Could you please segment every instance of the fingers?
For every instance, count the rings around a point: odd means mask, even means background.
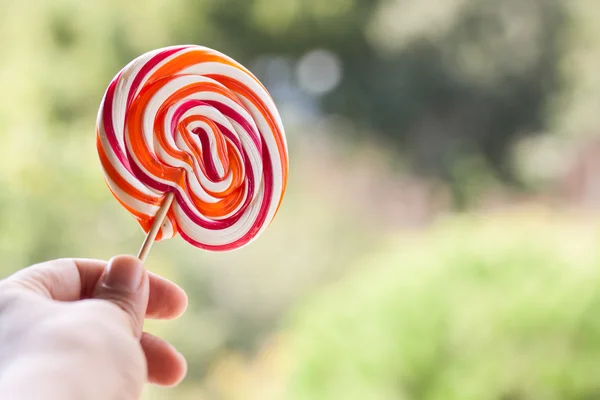
[[[148,333],[143,332],[140,343],[146,356],[148,372],[148,382],[162,386],[174,386],[181,382],[187,373],[187,364],[185,358],[171,345],[167,342],[159,338]]]
[[[155,274],[149,274],[150,282],[150,295],[146,314],[146,318],[155,319],[172,319],[177,318],[183,314],[187,307],[188,299],[185,291],[172,282]]]
[[[81,277],[76,264],[71,259],[61,259],[34,265],[19,271],[6,279],[4,283],[10,286],[26,289],[34,293],[50,298],[61,301],[70,301],[79,300],[82,288],[87,278],[86,274],[88,270],[82,271]],[[96,281],[102,273],[106,264],[100,261],[93,261],[89,269],[98,271]]]
[[[102,275],[99,279],[93,293],[92,298],[106,300],[116,305],[124,311],[127,316],[132,328],[134,335],[139,337],[142,332],[143,324],[149,297],[149,280],[148,275],[142,263],[138,258],[131,256],[117,256],[110,260]]]
[[[107,265],[106,261],[87,259],[59,259],[35,265],[17,272],[6,280],[9,284],[27,289],[40,295],[60,301],[74,301],[92,297],[99,280]],[[157,319],[173,319],[179,317],[185,310],[187,306],[187,296],[181,288],[172,282],[152,273],[148,273],[150,292],[146,314],[146,318]]]

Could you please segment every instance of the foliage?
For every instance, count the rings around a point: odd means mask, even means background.
[[[600,280],[598,243],[600,232],[589,222],[560,219],[546,212],[528,209],[489,218],[467,217],[447,221],[419,239],[402,237],[392,242],[388,250],[359,265],[355,273],[313,298],[295,315],[291,330],[294,340],[293,399],[479,399],[591,399],[600,396],[596,373],[600,365]]]
[[[451,181],[461,179],[451,173],[463,157],[482,156],[499,177],[509,181],[514,179],[508,157],[511,146],[518,137],[547,129],[547,101],[562,88],[558,68],[561,52],[560,46],[566,18],[563,1],[513,0],[509,1],[449,0],[440,5],[438,0],[408,1],[340,0],[330,2],[290,0],[276,3],[256,0],[237,3],[236,7],[225,1],[209,11],[210,19],[220,32],[223,46],[247,61],[259,54],[274,54],[294,60],[314,48],[330,49],[339,57],[344,69],[344,78],[339,88],[322,99],[325,112],[347,115],[362,128],[360,132],[368,135],[372,130],[413,162],[419,170]],[[186,37],[195,41],[198,36],[189,33]]]

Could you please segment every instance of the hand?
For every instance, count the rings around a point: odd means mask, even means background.
[[[5,400],[59,400],[138,400],[146,381],[161,385],[175,385],[182,380],[186,372],[186,360],[167,342],[142,331],[144,318],[171,319],[182,314],[188,304],[184,291],[171,282],[147,272],[139,260],[130,256],[118,256],[109,262],[81,259],[62,259],[31,266],[0,282],[0,397]]]

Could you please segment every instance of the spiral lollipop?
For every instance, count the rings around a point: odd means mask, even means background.
[[[171,238],[177,234],[194,246],[213,251],[233,250],[248,244],[263,232],[277,213],[285,191],[288,172],[288,153],[284,129],[275,104],[265,88],[251,72],[232,59],[214,50],[204,47],[189,45],[158,49],[138,57],[121,70],[110,84],[102,100],[97,119],[97,147],[106,182],[113,195],[137,220],[147,235],[139,255],[143,261],[154,241]]]

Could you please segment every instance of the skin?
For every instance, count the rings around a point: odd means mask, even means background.
[[[4,400],[27,400],[32,399],[59,400],[138,400],[146,382],[164,386],[177,385],[186,374],[186,360],[167,342],[143,331],[143,319],[172,319],[182,315],[187,305],[187,298],[183,290],[168,280],[147,272],[139,260],[131,256],[118,256],[109,261],[81,259],[61,259],[38,264],[22,270],[0,282],[0,397]]]

